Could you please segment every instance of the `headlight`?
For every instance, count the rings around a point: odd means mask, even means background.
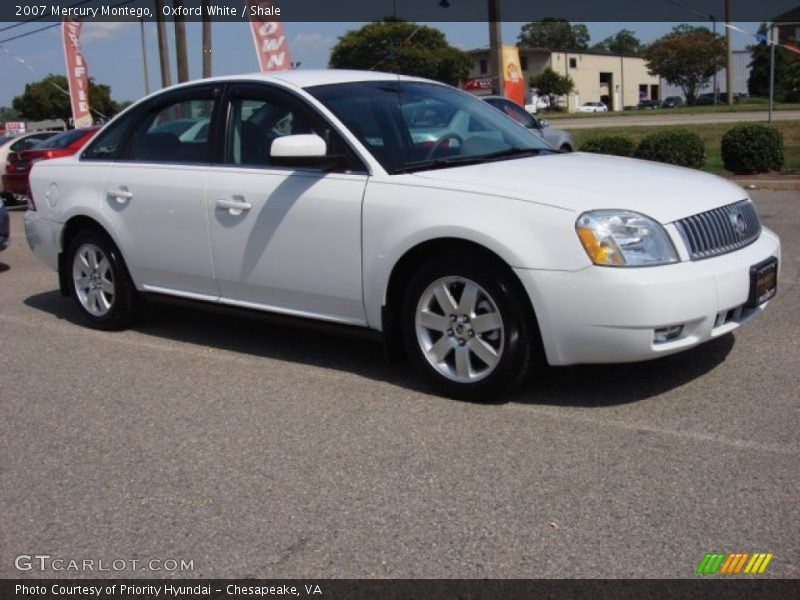
[[[583,213],[576,222],[576,231],[588,255],[595,265],[610,266],[652,266],[677,262],[678,258],[672,242],[662,226],[650,218],[637,213],[620,210],[599,210]]]

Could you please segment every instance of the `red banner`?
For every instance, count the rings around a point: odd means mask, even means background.
[[[280,8],[273,7],[271,1],[248,0],[247,6],[252,34],[261,72],[278,71],[291,69],[291,61],[282,23],[275,19],[280,17]]]
[[[81,22],[65,21],[62,24],[62,35],[71,103],[74,124],[74,128],[87,128],[94,125],[89,106],[89,87],[87,67],[81,51],[79,42],[81,30]]]

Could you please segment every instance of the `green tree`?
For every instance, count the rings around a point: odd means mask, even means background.
[[[530,77],[529,82],[530,87],[536,90],[540,96],[547,96],[549,99],[549,105],[548,110],[555,106],[554,96],[559,96],[566,95],[572,92],[574,88],[574,83],[570,76],[563,76],[557,73],[548,67],[539,73]]]
[[[530,22],[522,26],[518,39],[518,45],[523,47],[556,50],[578,51],[587,49],[590,38],[586,25],[582,24],[573,25],[565,19],[546,18],[541,21]]]
[[[332,50],[329,62],[330,68],[344,68],[374,70],[428,78],[455,85],[466,78],[472,65],[472,60],[468,54],[450,45],[442,31],[431,27],[393,19],[370,23],[357,30],[352,30],[341,36]]]
[[[68,91],[68,82],[66,76],[50,74],[41,80],[30,84],[26,84],[23,94],[14,98],[12,102],[13,108],[19,112],[22,118],[33,121],[52,119],[62,119],[67,123],[72,117],[72,113],[69,95],[62,90]],[[93,78],[89,78],[89,101],[95,117],[100,113],[108,117],[114,116],[119,109],[117,103],[111,99],[111,88],[107,85],[94,83]]]
[[[766,41],[762,41],[756,44],[750,45],[746,48],[751,54],[751,61],[748,65],[751,69],[748,81],[748,91],[751,96],[769,96],[770,48]],[[780,47],[775,48],[775,76],[774,80],[775,86],[774,92],[776,98],[783,98],[783,81],[787,65],[788,51]],[[769,26],[763,22],[758,29],[758,33],[769,36]]]
[[[694,27],[687,25],[681,25],[674,28],[673,32],[660,38],[645,48],[642,54],[647,61],[648,71],[653,75],[659,75],[671,84],[682,88],[688,104],[694,104],[698,92],[725,63],[725,42],[723,36],[715,34],[703,27]]]
[[[792,61],[786,68],[781,81],[781,100],[785,102],[800,102],[800,60],[797,59]]]
[[[2,106],[0,109],[0,123],[5,123],[9,121],[17,121],[20,117],[20,113],[16,110],[10,107]]]
[[[630,55],[634,55],[639,54],[643,46],[641,42],[635,35],[633,31],[626,29],[622,29],[615,34],[606,38],[594,46],[593,49],[604,51],[615,54]]]

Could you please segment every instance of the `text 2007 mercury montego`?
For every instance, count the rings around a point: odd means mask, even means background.
[[[582,153],[560,153],[492,107],[462,91],[431,81],[374,72],[310,70],[201,80],[163,90],[136,103],[111,121],[79,155],[36,163],[31,176],[32,199],[24,222],[32,250],[58,273],[62,293],[71,296],[90,327],[115,330],[131,324],[142,296],[156,294],[339,323],[381,331],[392,348],[403,350],[441,394],[479,400],[498,400],[541,366],[639,361],[677,353],[732,331],[762,312],[776,292],[781,243],[775,234],[761,225],[755,204],[739,186],[709,174],[650,162]]]

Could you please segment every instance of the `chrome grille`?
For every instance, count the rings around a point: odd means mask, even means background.
[[[685,218],[676,222],[676,226],[686,245],[692,260],[701,260],[736,250],[752,243],[759,237],[761,230],[760,222],[754,205],[750,200],[745,200]]]

